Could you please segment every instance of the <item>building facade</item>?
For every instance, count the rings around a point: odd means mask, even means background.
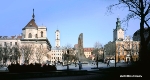
[[[20,50],[19,48],[21,54],[21,58],[19,63],[24,63],[25,61],[25,58],[27,54],[26,55],[27,51],[27,47],[28,49],[29,47],[30,49],[30,53],[32,48],[32,54],[29,54],[33,57],[32,58],[31,60],[31,56],[29,60],[29,55],[27,59],[28,59],[28,63],[33,63],[37,62],[39,63],[46,62],[48,59],[47,55],[49,55],[48,53],[51,49],[51,45],[47,37],[47,30],[46,26],[37,26],[36,22],[35,24],[35,19],[34,10],[33,8],[33,13],[32,18],[28,23],[22,30],[22,31],[21,35],[13,36],[10,37],[6,36],[0,36],[0,44],[2,48],[6,47],[6,45],[7,43],[7,46],[12,47],[16,45],[19,46]],[[4,55],[2,54],[5,54],[1,52],[0,54]],[[39,51],[36,50],[41,50]],[[10,56],[12,55],[7,55]],[[29,49],[28,50],[29,53]],[[40,59],[39,57],[40,55]],[[39,52],[41,53],[38,53]]]
[[[91,57],[92,53],[92,52],[94,48],[84,48],[84,54],[86,58],[91,58],[93,61],[94,57]]]
[[[124,37],[124,31],[121,27],[119,19],[117,17],[116,27],[117,28],[113,30],[113,41],[111,42],[112,41],[108,42],[105,46],[104,45],[106,53],[105,54],[105,58],[110,59],[116,59],[116,62],[123,61],[127,62],[128,61],[132,61],[130,60],[135,61],[139,60],[138,59],[139,50],[140,42],[138,41],[134,41],[131,39],[132,38],[128,36]]]

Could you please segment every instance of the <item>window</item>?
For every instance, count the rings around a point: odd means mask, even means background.
[[[37,34],[35,34],[35,38],[37,38]]]
[[[43,37],[43,31],[41,31],[41,37]]]
[[[15,45],[17,45],[17,42],[15,42]]]
[[[12,46],[12,42],[10,42],[10,46]]]
[[[32,34],[30,33],[29,32],[28,38],[32,38]]]

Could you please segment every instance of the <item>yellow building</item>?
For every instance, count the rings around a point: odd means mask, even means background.
[[[139,52],[140,41],[134,41],[130,39],[132,38],[128,36],[127,35],[125,39],[124,36],[124,29],[122,28],[121,27],[119,18],[117,18],[116,27],[117,28],[113,30],[113,39],[112,43],[111,41],[103,47],[105,47],[106,54],[105,52],[105,58],[110,59],[116,59],[116,62],[123,61],[129,61],[133,60],[131,61],[136,61],[138,60],[138,56]]]

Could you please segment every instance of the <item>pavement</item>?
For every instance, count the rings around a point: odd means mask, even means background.
[[[82,70],[93,71],[95,71],[100,70],[96,68],[97,66],[93,64],[82,64]],[[110,63],[110,66],[107,67],[107,64],[101,63],[99,63],[98,66],[98,68],[106,68],[113,67],[116,65],[114,63]],[[74,70],[79,70],[79,66],[77,64],[76,68],[74,64],[70,65],[69,64],[69,69]],[[56,68],[57,66],[57,70],[67,70],[67,66],[57,65]],[[120,67],[119,66],[123,67],[127,67],[129,65],[125,63],[117,63],[116,67]],[[7,67],[0,67],[0,72],[8,72],[8,71]]]
[[[112,75],[108,74],[101,73],[99,69],[106,69],[112,67],[116,66],[115,65],[114,63],[110,63],[110,65],[111,66],[107,67],[107,64],[101,63],[100,62],[98,66],[99,66],[98,70],[96,67],[96,65],[92,64],[85,64],[81,65],[83,66],[82,70],[87,70],[89,73],[87,75],[83,75],[79,76],[80,75],[76,76],[65,76],[61,77],[63,76],[59,77],[52,77],[38,78],[23,79],[18,79],[21,80],[62,80],[60,79],[65,80],[106,80],[110,79],[115,80],[116,78],[120,78],[120,75],[116,75],[114,78]],[[116,67],[126,67],[130,64],[123,63],[117,63]],[[66,70],[67,68],[67,66],[65,66],[57,65],[56,68],[57,66],[57,70]],[[70,65],[69,64],[69,69],[75,70],[79,70],[79,69],[78,65],[76,68],[74,64]],[[6,67],[4,68],[0,68],[0,72],[2,71],[6,71],[7,68]]]

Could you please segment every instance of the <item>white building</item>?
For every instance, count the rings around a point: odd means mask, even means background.
[[[30,59],[29,63],[33,63],[38,62],[37,57],[35,55],[37,54],[35,50],[37,50],[38,47],[42,45],[43,49],[41,50],[46,50],[46,52],[49,52],[51,49],[51,45],[47,37],[47,30],[46,26],[37,26],[36,22],[35,24],[35,20],[34,17],[35,19],[34,10],[33,8],[33,13],[32,18],[28,23],[22,30],[22,34],[20,35],[8,37],[6,36],[0,36],[0,41],[1,47],[4,47],[6,44],[10,46],[19,45],[21,47],[26,46],[24,45],[28,46],[27,45],[31,47],[32,45],[33,51],[34,54],[31,56],[34,56],[33,59]],[[41,61],[44,62],[48,60],[47,55],[49,54],[45,53],[43,54],[45,54],[42,59]],[[24,63],[23,59],[24,61],[23,56],[20,62],[20,63]],[[3,54],[1,51],[0,54]]]
[[[57,64],[58,61],[62,62],[63,61],[62,57],[64,49],[64,47],[60,47],[60,31],[57,29],[55,32],[55,47],[53,47],[49,53],[51,55],[51,59],[50,60],[53,65],[55,61]]]

